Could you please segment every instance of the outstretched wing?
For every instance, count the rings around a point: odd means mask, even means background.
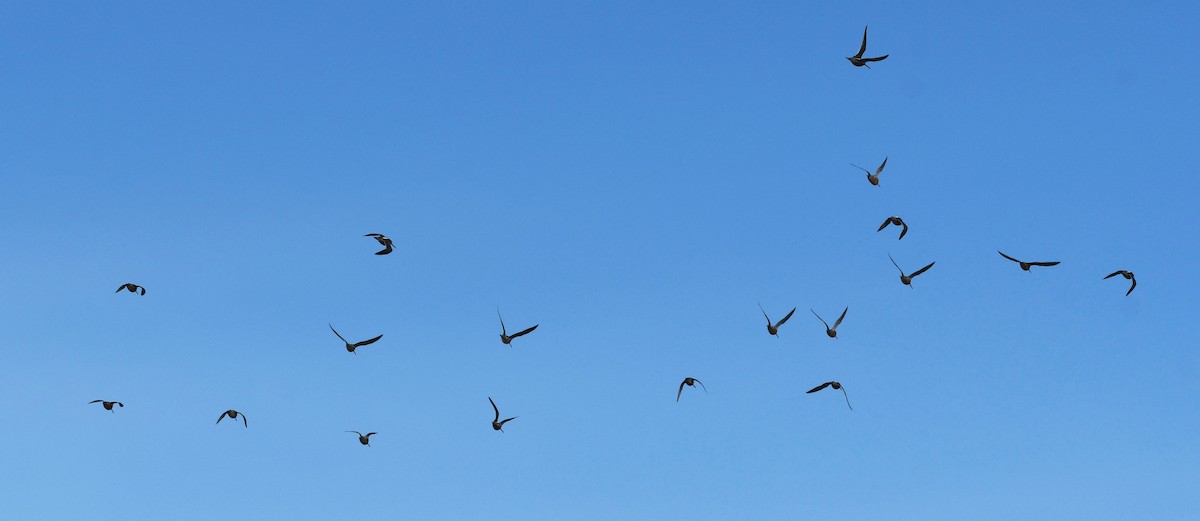
[[[1011,261],[1019,263],[1022,262],[1018,260],[1009,256],[998,250],[997,250],[1000,255],[1005,258]]]
[[[845,387],[843,384],[841,389],[844,395],[847,404],[851,411],[853,409],[848,399],[848,395],[846,392]]]
[[[887,58],[890,55],[882,55],[882,56],[870,58],[862,58],[862,61],[868,62],[872,62],[881,61]]]
[[[907,224],[902,221],[901,220],[902,230],[902,231],[898,238],[898,240],[903,238],[907,232],[908,228]]]
[[[888,161],[888,157],[885,156],[885,159],[877,169],[875,172],[875,176],[879,176],[882,171],[886,165],[887,161]]]
[[[371,436],[377,434],[377,432],[369,432],[365,437],[369,438]]]
[[[531,327],[516,333],[511,336],[511,338],[516,338],[522,336],[531,332],[535,330],[538,326],[539,325],[535,325]]]
[[[824,325],[827,330],[829,329],[829,325],[820,317],[818,313],[817,315],[815,312],[811,307],[810,310]]]
[[[877,230],[878,231],[876,232],[881,231],[887,227],[891,222],[891,218],[890,217],[884,221]]]
[[[353,344],[352,347],[356,348],[362,346],[369,345],[381,339],[383,335],[382,334],[378,336],[364,341]]]
[[[1131,286],[1127,292],[1126,295],[1127,296],[1133,291],[1137,284],[1136,279],[1137,278],[1131,278],[1132,283]]]
[[[363,435],[358,431],[346,431],[344,432],[350,433],[354,433],[361,437]]]
[[[221,413],[221,414],[216,422],[216,424],[219,424],[222,419],[227,415],[229,411],[228,411]]]
[[[808,394],[816,392],[821,390],[827,387],[833,383],[831,382],[826,382],[806,392],[806,394]]]
[[[903,271],[894,260],[890,254],[890,253],[888,254],[889,258],[893,264],[900,272],[902,276],[905,275]]]
[[[511,417],[499,422],[499,424],[501,427],[506,423],[514,419],[519,418],[517,417]]]
[[[768,315],[766,314],[764,309],[762,308],[761,303],[758,303],[760,310],[763,314],[765,319],[766,319],[768,326],[771,326],[771,322]]]
[[[919,275],[923,273],[932,267],[936,262],[937,261],[935,261],[915,272],[909,277],[914,278]]]
[[[146,289],[145,288],[141,286],[137,286],[140,295],[145,295],[146,291]]]
[[[241,417],[243,420],[245,427],[248,428],[248,423],[246,415],[243,413],[239,413]]]
[[[496,405],[490,396],[489,395],[489,400],[495,412],[494,422],[499,420],[499,414],[498,409]]]
[[[498,317],[502,326],[502,335],[507,336],[505,326],[501,315],[497,306],[497,311]]]
[[[1060,264],[1060,261],[1055,261],[1051,262],[1032,262],[1028,264],[1030,264],[1034,266],[1052,266]]]
[[[385,255],[391,253],[393,249],[392,241],[388,240],[386,241],[381,241],[384,245],[384,249],[379,251],[374,254],[376,255]]]
[[[331,324],[329,326],[331,330],[335,333],[336,336],[344,342],[344,343],[348,344],[350,343],[343,338],[340,334],[333,328]]]
[[[1112,273],[1103,278],[1106,279],[1122,274],[1123,270],[1119,270],[1117,271]]]
[[[777,328],[783,325],[794,313],[796,309],[795,306],[787,315],[778,322],[775,326]]]
[[[860,48],[854,57],[859,59],[865,53],[867,42],[867,26],[864,26],[864,32],[862,42]]]
[[[695,383],[700,385],[702,389],[707,395],[707,391],[706,388],[702,382],[700,380],[693,378],[693,380]]]
[[[118,405],[118,406],[123,408],[124,406],[122,402],[113,402]]]
[[[677,394],[677,402],[679,401],[682,391],[683,388],[686,382],[686,379],[680,383],[679,388]]]
[[[836,320],[834,325],[832,329],[836,331],[838,327],[842,322],[845,317],[847,312],[848,312],[848,305],[844,310],[840,317]]]
[[[101,402],[103,402],[103,400],[94,400],[90,402],[87,403],[91,404]]]
[[[850,165],[853,166],[861,170],[862,170],[869,175],[871,175],[871,171],[860,166],[853,164]]]

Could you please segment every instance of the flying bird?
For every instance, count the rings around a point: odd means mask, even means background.
[[[218,417],[216,424],[219,424],[222,419],[228,417],[232,420],[236,420],[240,414],[246,428],[248,426],[246,416],[242,413],[235,410],[227,410]]]
[[[900,272],[900,279],[903,284],[912,287],[911,284],[912,279],[923,273],[932,267],[937,261],[933,262],[918,270],[910,275],[906,275],[894,260],[889,253],[889,258]]]
[[[847,404],[850,409],[853,410],[852,406],[851,406],[845,391],[844,387],[840,383],[835,381],[830,381],[822,384],[806,392],[806,394],[814,393],[823,389],[827,387],[831,387],[836,390],[841,390],[843,393]]]
[[[382,334],[376,337],[363,341],[355,343],[351,343],[347,341],[330,324],[331,330],[345,343],[346,351],[356,354],[355,349],[359,347],[371,344],[382,338]]]
[[[363,236],[371,237],[378,241],[384,248],[384,249],[375,253],[375,255],[385,255],[391,253],[393,250],[393,244],[392,240],[384,235],[376,233],[371,233]]]
[[[891,216],[884,221],[880,226],[877,231],[881,231],[889,225],[902,226],[902,230],[898,238],[898,240],[903,238],[908,231],[908,227],[901,217],[897,216]]]
[[[1003,257],[1019,264],[1021,269],[1027,272],[1030,271],[1031,266],[1052,266],[1060,264],[1060,261],[1046,262],[1025,262],[1011,257],[998,250],[998,253]]]
[[[819,315],[815,313],[815,310],[810,309],[817,318],[822,321],[825,326],[826,330],[826,334],[830,337],[836,339],[837,335],[837,329],[848,311],[848,305],[844,310],[840,317],[836,320],[832,328],[829,327],[828,323],[823,320]]]
[[[694,388],[696,384],[699,384],[706,394],[707,393],[706,389],[703,383],[697,379],[690,377],[686,377],[681,383],[678,390],[677,395],[677,402],[679,401],[682,391],[685,385],[690,386]]]
[[[131,283],[125,283],[118,288],[114,293],[118,293],[123,290],[127,290],[132,293],[137,293],[141,295],[145,295],[146,291],[144,287]]]
[[[1125,270],[1119,270],[1103,278],[1106,279],[1119,275],[1123,276],[1126,279],[1131,281],[1132,283],[1129,289],[1126,294],[1127,296],[1133,291],[1137,284],[1135,277],[1133,272]]]
[[[365,435],[357,431],[344,431],[350,433],[354,433],[358,435],[359,442],[363,445],[369,446],[369,440],[370,436],[377,434],[376,432],[371,432]]]
[[[505,345],[510,345],[512,340],[519,337],[527,334],[535,330],[538,326],[537,324],[524,330],[518,332],[511,335],[507,334],[506,328],[501,315],[497,307],[497,313],[502,327],[502,331],[500,338]]]
[[[511,417],[504,420],[500,422],[500,415],[498,409],[496,405],[489,395],[489,400],[495,412],[495,416],[493,421],[492,426],[494,430],[503,432],[502,428],[504,424],[518,417]]]
[[[102,403],[103,408],[110,411],[115,412],[113,408],[114,404],[118,406],[123,408],[123,403],[116,401],[93,400],[88,404]]]
[[[880,57],[863,58],[867,44],[867,26],[864,26],[864,31],[862,43],[856,55],[847,58],[855,67],[864,66],[870,69],[868,62],[882,61],[888,57],[888,55],[878,56]]]
[[[777,337],[778,329],[780,327],[792,316],[796,308],[794,308],[783,318],[773,325],[770,319],[765,312],[760,303],[759,306],[767,322],[767,329],[769,334]]]
[[[867,178],[870,183],[875,186],[879,186],[879,176],[882,171],[887,163],[888,157],[885,157],[885,159],[873,174],[868,170],[860,166],[851,163],[851,165],[862,170],[867,173]]]

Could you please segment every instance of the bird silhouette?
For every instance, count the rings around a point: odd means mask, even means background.
[[[897,216],[891,216],[884,221],[880,226],[877,231],[881,231],[889,225],[902,226],[902,230],[898,238],[898,240],[903,238],[908,231],[908,227],[901,217]]]
[[[918,270],[910,275],[906,275],[894,260],[889,253],[889,258],[900,272],[900,279],[903,284],[912,288],[911,283],[912,279],[923,273],[932,267],[937,261],[933,262]]]
[[[888,57],[888,55],[884,55],[877,57],[867,58],[863,58],[867,44],[867,26],[864,26],[864,31],[862,43],[856,55],[847,58],[855,67],[864,66],[870,69],[868,62],[882,61]]]
[[[492,426],[494,430],[503,432],[502,428],[504,424],[518,417],[511,417],[504,420],[500,422],[500,415],[497,407],[494,401],[489,395],[489,400],[494,410],[495,414]]]
[[[817,392],[827,387],[831,387],[836,390],[841,390],[843,393],[847,404],[850,409],[853,410],[843,385],[836,381],[830,381],[822,384],[806,392],[806,394],[809,394]]]
[[[872,185],[877,186],[879,185],[879,176],[884,168],[889,158],[885,157],[885,160],[881,164],[875,171],[873,175],[870,170],[854,164],[851,165],[864,171],[867,175],[867,179]]]
[[[371,432],[365,435],[357,431],[344,431],[350,433],[354,433],[358,435],[359,442],[363,445],[369,446],[369,440],[370,436],[377,434],[376,432]]]
[[[242,413],[232,409],[224,412],[218,417],[216,424],[219,424],[222,419],[228,417],[232,420],[236,420],[240,414],[246,428],[248,428],[248,424],[246,416]]]
[[[344,342],[347,351],[356,354],[355,350],[359,347],[372,344],[382,338],[382,334],[376,337],[363,341],[355,343],[351,343],[347,341],[330,324],[330,328],[335,334],[340,339]]]
[[[384,235],[376,233],[371,233],[363,236],[371,237],[378,241],[384,248],[384,249],[375,253],[375,255],[385,255],[391,253],[393,250],[393,244],[392,240]]]
[[[784,318],[773,324],[759,302],[759,306],[767,322],[767,329],[770,335],[778,337],[778,328],[782,326],[793,314],[796,308],[793,308]]]
[[[103,408],[110,411],[115,413],[113,406],[114,404],[118,406],[123,408],[123,403],[118,401],[93,400],[88,404],[102,403]]]
[[[125,283],[118,288],[114,293],[118,293],[123,290],[127,290],[132,293],[138,293],[141,295],[145,295],[146,291],[144,287],[131,283]]]
[[[527,334],[535,330],[538,326],[537,324],[524,330],[518,332],[508,336],[505,325],[497,307],[497,313],[502,327],[502,331],[500,338],[505,345],[510,345],[512,340]]]
[[[848,310],[848,305],[839,318],[835,322],[832,328],[829,327],[828,323],[823,320],[814,310],[810,309],[813,313],[825,326],[827,335],[832,338],[836,339],[837,335],[837,329],[845,317]]]
[[[1119,270],[1103,278],[1106,279],[1119,275],[1121,275],[1126,279],[1131,281],[1132,283],[1129,289],[1126,294],[1127,296],[1133,291],[1137,284],[1135,277],[1133,272],[1125,270]]]
[[[1019,264],[1021,269],[1027,272],[1030,271],[1031,266],[1052,266],[1060,264],[1060,261],[1046,262],[1024,262],[1009,256],[997,250],[1000,255],[1007,259]]]
[[[696,384],[699,384],[706,394],[707,393],[706,389],[703,383],[696,379],[691,377],[684,378],[679,387],[677,394],[677,402],[679,401],[682,391],[685,385],[690,386],[694,388]]]

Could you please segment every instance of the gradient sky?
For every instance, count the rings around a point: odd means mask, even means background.
[[[1200,5],[1184,2],[825,3],[657,2],[79,2],[7,2],[0,10],[0,238],[4,243],[0,381],[0,510],[10,519],[836,519],[840,520],[1185,519],[1200,513],[1200,386],[1195,151],[1200,128],[1195,27]],[[892,55],[869,71],[846,62],[870,24],[869,54]],[[497,305],[511,328],[541,326],[507,348],[498,340]],[[758,301],[776,318],[798,306],[778,339],[766,335]],[[828,339],[809,307],[830,319],[850,307],[837,340]],[[900,285],[888,253],[909,271],[937,260],[909,289]],[[1030,260],[1061,260],[1062,265],[1024,273],[995,250]],[[330,322],[351,340],[385,336],[351,356],[327,328]],[[831,378],[845,383],[854,411],[837,394],[803,392]],[[876,226],[897,213],[912,226],[904,241]],[[488,395],[516,420],[494,433]],[[873,167],[890,156],[878,188],[849,163]],[[1126,298],[1127,280],[1101,278],[1117,269],[1135,270],[1141,285]],[[392,236],[397,252],[377,257],[371,231]],[[214,420],[229,407],[247,413],[250,428]],[[684,376],[698,377],[708,388],[674,397]],[[115,415],[87,402],[94,398],[126,402]],[[148,295],[113,294],[125,281],[143,284]],[[380,432],[362,448],[348,429]]]

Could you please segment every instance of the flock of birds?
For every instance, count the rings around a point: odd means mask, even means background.
[[[863,57],[867,44],[867,29],[865,26],[861,47],[856,54],[846,58],[856,67],[866,67],[870,69],[869,63],[883,61],[889,56]],[[531,333],[537,329],[537,324],[509,335],[498,308],[497,313],[501,327],[500,337],[502,344],[511,346],[513,340]],[[906,273],[889,253],[889,258],[900,274],[901,283],[911,288],[913,279],[931,269],[937,261],[932,262],[911,273]],[[795,314],[796,308],[792,309],[777,322],[773,322],[759,303],[759,307],[766,321],[766,329],[769,334],[778,338],[778,330]],[[347,351],[355,355],[357,348],[373,344],[383,338],[382,334],[369,339],[353,343],[347,340],[330,324],[330,329],[344,344]],[[1059,265],[1060,261],[1022,261],[997,250],[1000,256],[1015,263],[1023,270],[1029,272],[1033,266],[1048,267]],[[815,310],[809,309],[823,324],[828,337],[836,339],[838,329],[849,311],[847,306],[831,326]],[[898,239],[903,239],[910,228],[900,216],[890,216],[879,226],[877,233],[890,226],[902,227]],[[848,407],[853,410],[844,385],[837,381],[828,381],[810,389],[807,394],[815,393],[827,388],[842,391]],[[394,251],[393,241],[383,234],[371,233],[363,236],[374,238],[383,248],[374,255],[387,255]],[[494,400],[489,396],[489,400],[494,412],[492,423],[493,430],[502,432],[505,424],[517,418],[516,416],[500,420],[501,414]],[[888,161],[886,156],[883,161],[873,172],[857,165],[850,165],[865,171],[869,184],[879,186],[879,178]],[[676,401],[680,400],[685,387],[699,387],[707,394],[707,389],[699,379],[690,376],[684,378],[678,387]],[[247,429],[248,421],[244,413],[230,408],[219,415],[216,424],[227,418],[235,422],[240,418]],[[1132,292],[1137,284],[1133,271],[1118,270],[1104,277],[1105,280],[1119,275],[1131,282],[1126,297]],[[138,284],[124,283],[115,292],[126,291],[144,296],[147,290]],[[88,404],[100,403],[104,409],[115,413],[114,406],[124,408],[124,403],[117,401],[95,400]],[[344,432],[356,434],[361,445],[370,447],[370,439],[376,432],[363,433],[351,430]]]

